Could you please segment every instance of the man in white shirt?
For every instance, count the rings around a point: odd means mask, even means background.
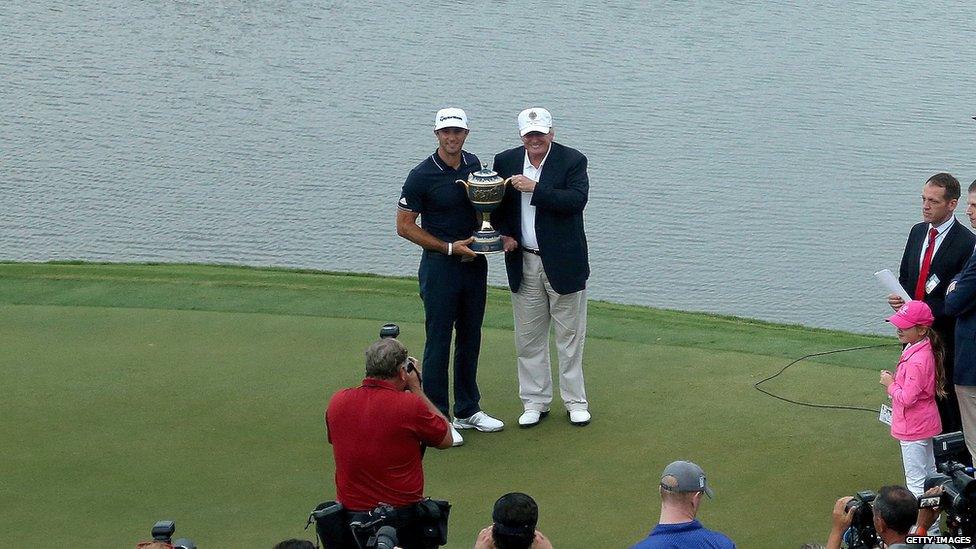
[[[589,186],[586,157],[578,151],[553,141],[555,133],[549,111],[536,107],[523,110],[518,117],[519,136],[524,145],[499,153],[494,160],[494,168],[501,177],[511,177],[511,185],[493,219],[502,235],[506,253],[506,266],[514,309],[520,395],[525,410],[519,419],[519,427],[532,427],[548,415],[553,396],[552,377],[549,356],[549,332],[554,327],[558,359],[560,395],[572,425],[586,426],[591,420],[583,379],[583,351],[586,328],[586,282],[590,273],[583,217]]]
[[[950,282],[962,269],[972,253],[976,238],[971,231],[955,219],[953,213],[957,205],[961,192],[959,181],[949,173],[938,173],[928,179],[922,189],[922,212],[923,222],[916,224],[911,230],[900,266],[899,282],[913,299],[926,301],[936,318],[932,327],[945,346],[946,355],[943,363],[947,380],[953,380],[954,372],[953,350],[954,344],[955,318],[945,313],[944,307],[946,291]],[[947,386],[948,398],[938,401],[943,432],[955,432],[961,429],[960,411],[955,392]],[[888,295],[888,302],[895,311],[904,303],[898,295]]]

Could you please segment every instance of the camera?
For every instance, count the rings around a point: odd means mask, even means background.
[[[383,526],[377,530],[375,537],[375,545],[376,549],[394,549],[397,544],[397,539],[396,530],[391,526]]]
[[[371,520],[365,522],[359,521],[351,521],[349,526],[356,540],[365,539],[366,543],[361,546],[365,549],[392,549],[398,544],[396,529],[389,525],[394,519],[395,510],[391,506],[382,505],[370,512]]]
[[[976,480],[972,475],[973,469],[958,461],[966,458],[965,440],[961,432],[955,432],[934,437],[933,442],[937,474],[927,477],[924,484],[926,491],[936,486],[943,487],[938,506],[945,511],[947,529],[950,536],[976,536]]]
[[[387,323],[382,326],[380,330],[379,335],[381,339],[386,338],[397,338],[400,334],[400,329],[398,325],[394,323]]]
[[[157,521],[151,529],[151,533],[153,540],[160,541],[171,544],[176,549],[197,549],[196,543],[189,539],[183,537],[172,541],[172,536],[175,531],[175,521],[165,520],[163,521]]]
[[[400,334],[400,329],[398,325],[394,323],[387,323],[380,327],[379,335],[381,339],[390,338],[397,338]],[[416,372],[416,359],[413,357],[408,357],[408,363],[406,369],[408,373]]]
[[[871,504],[877,497],[876,493],[870,490],[858,491],[852,500],[845,505],[845,512],[853,509],[852,520],[850,528],[845,536],[845,541],[850,549],[873,548],[879,545],[881,540],[876,531],[873,521],[873,510]]]

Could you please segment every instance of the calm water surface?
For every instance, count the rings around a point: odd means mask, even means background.
[[[592,259],[591,298],[868,332],[881,331],[886,307],[871,274],[882,267],[896,268],[910,224],[918,220],[920,184],[932,173],[948,169],[966,184],[976,178],[974,76],[976,6],[856,2],[794,3],[446,2],[375,4],[359,2],[106,1],[36,2],[13,0],[0,6],[0,259],[213,262],[415,275],[420,251],[394,234],[395,203],[406,172],[436,147],[431,128],[434,110],[451,104],[467,109],[472,129],[466,148],[484,159],[518,144],[514,116],[525,106],[545,105],[554,113],[558,140],[583,151],[590,159],[591,194],[586,217]],[[502,258],[491,259],[491,282],[504,285]]]

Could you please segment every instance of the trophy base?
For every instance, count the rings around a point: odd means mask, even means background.
[[[503,244],[501,240],[501,235],[496,231],[476,231],[473,235],[475,239],[468,247],[477,254],[484,255],[503,252]]]

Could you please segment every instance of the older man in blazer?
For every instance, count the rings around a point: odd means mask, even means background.
[[[944,307],[947,288],[950,282],[961,270],[972,254],[976,236],[953,216],[960,195],[960,185],[957,179],[948,173],[938,173],[928,179],[922,188],[922,212],[923,222],[917,224],[911,229],[900,267],[899,281],[913,299],[925,301],[931,308],[935,317],[933,328],[945,346],[946,351],[943,363],[946,371],[946,379],[953,380],[953,358],[955,319],[946,313]],[[954,391],[947,389],[949,397],[938,402],[943,432],[955,432],[961,429],[960,410]],[[888,299],[893,309],[897,310],[903,303],[900,297],[891,294]]]
[[[967,446],[972,457],[976,461],[976,254],[972,254],[957,277],[949,285],[944,304],[945,313],[955,317],[955,371],[953,379],[962,417],[962,424]],[[972,226],[976,229],[976,180],[969,186],[966,212]]]
[[[558,360],[560,395],[572,425],[584,426],[591,420],[583,376],[583,352],[586,328],[586,282],[590,273],[587,246],[583,223],[583,213],[588,197],[587,159],[582,153],[553,141],[555,134],[550,111],[537,107],[523,110],[518,117],[519,135],[524,145],[500,153],[494,157],[494,169],[503,177],[513,177],[495,219],[504,241],[506,266],[514,309],[520,392],[524,412],[519,419],[520,428],[535,426],[549,413],[553,395],[549,348],[550,327],[554,326]]]

